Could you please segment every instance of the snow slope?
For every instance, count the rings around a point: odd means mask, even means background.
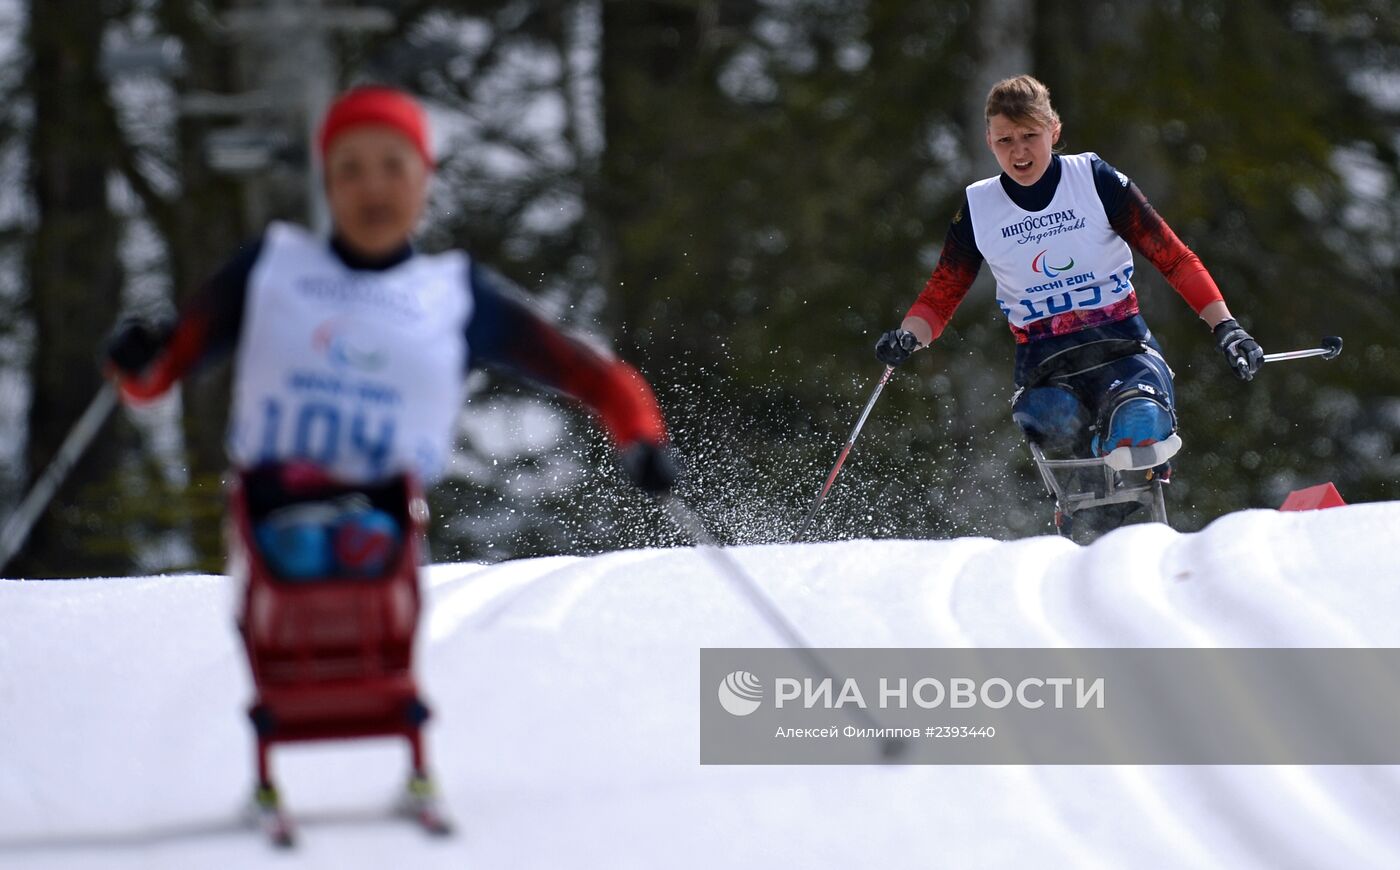
[[[428,734],[438,773],[461,831],[449,841],[433,841],[386,814],[405,774],[406,751],[389,740],[280,749],[274,763],[303,838],[296,855],[276,854],[238,821],[251,784],[251,738],[242,710],[251,690],[231,624],[231,592],[224,578],[203,576],[41,583],[0,582],[0,867],[425,867],[522,868],[1070,866],[1105,867],[1400,867],[1400,771],[1389,767],[701,767],[698,763],[698,649],[703,646],[770,646],[777,639],[699,553],[679,548],[429,569],[430,611],[421,636],[422,680],[439,716]],[[1400,502],[1298,514],[1252,511],[1227,516],[1195,535],[1146,524],[1123,529],[1086,548],[1052,537],[1023,540],[865,541],[736,549],[734,553],[813,642],[822,646],[1400,646],[1400,564],[1391,548],[1400,523]]]

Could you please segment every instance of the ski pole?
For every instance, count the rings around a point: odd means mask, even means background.
[[[719,570],[749,601],[765,620],[804,661],[817,677],[836,682],[832,670],[812,648],[776,605],[760,588],[733,556],[728,553],[708,531],[699,517],[679,498],[672,494],[659,498],[675,524],[692,538],[703,552]],[[879,738],[881,756],[888,760],[898,758],[906,749],[905,740],[893,737]],[[851,709],[852,714],[868,727],[880,729],[880,722],[864,706]]]
[[[791,543],[799,542],[804,538],[810,524],[819,510],[841,469],[881,392],[895,370],[894,366],[887,366],[875,387],[851,433],[844,445],[835,464],[826,479],[824,484],[815,498],[799,528],[790,539]]]
[[[1263,358],[1263,362],[1274,362],[1306,358],[1318,356],[1328,360],[1333,359],[1340,355],[1343,344],[1342,338],[1335,336],[1323,338],[1320,347],[1272,354],[1266,354]]]
[[[8,519],[0,536],[0,571],[4,568],[24,543],[34,523],[42,513],[73,466],[85,451],[115,406],[117,397],[115,387],[108,381],[98,392],[65,439],[47,468]]]

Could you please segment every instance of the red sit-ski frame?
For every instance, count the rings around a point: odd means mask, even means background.
[[[415,481],[405,476],[374,489],[392,498],[405,535],[390,569],[378,577],[284,581],[273,574],[254,542],[245,475],[239,474],[232,489],[229,519],[229,572],[240,590],[237,623],[245,645],[257,695],[249,711],[257,737],[258,785],[272,788],[268,754],[273,744],[400,734],[410,742],[414,775],[427,776],[421,727],[430,713],[420,697],[412,672],[413,644],[421,607],[417,560],[425,535],[427,507]],[[355,490],[328,483],[308,495],[315,499]]]

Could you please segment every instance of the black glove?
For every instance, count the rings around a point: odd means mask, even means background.
[[[905,362],[920,345],[913,333],[902,329],[896,329],[885,332],[876,343],[875,354],[879,360],[889,366],[897,366]]]
[[[1217,346],[1226,357],[1232,370],[1241,380],[1250,381],[1258,371],[1263,362],[1263,351],[1257,342],[1239,325],[1235,319],[1231,318],[1223,321],[1214,327],[1214,334]]]
[[[127,317],[119,322],[106,341],[103,351],[103,361],[125,376],[138,378],[164,349],[173,330],[168,322],[152,323],[139,318]]]
[[[623,449],[619,458],[623,469],[637,486],[648,493],[659,495],[670,491],[679,475],[680,469],[674,450],[670,446],[648,442],[637,442]]]

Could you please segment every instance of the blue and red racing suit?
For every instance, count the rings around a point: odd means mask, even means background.
[[[164,349],[140,377],[119,380],[124,399],[136,403],[157,397],[189,372],[212,361],[234,355],[234,401],[227,445],[236,468],[304,460],[349,483],[370,482],[400,471],[412,472],[427,485],[439,477],[449,454],[468,370],[481,365],[501,369],[572,397],[597,413],[616,446],[666,442],[666,427],[650,386],[632,366],[556,329],[507,288],[504,282],[461,252],[424,256],[408,245],[388,257],[366,261],[334,239],[317,238],[294,226],[273,223],[258,241],[239,252],[185,305]]]
[[[906,315],[920,317],[930,325],[935,338],[941,334],[976,278],[985,257],[976,238],[1006,241],[996,251],[1006,267],[1013,256],[1018,267],[1032,269],[1041,282],[1027,288],[1014,287],[1021,298],[1005,293],[999,273],[999,304],[1008,317],[1016,343],[1014,417],[1033,438],[1038,418],[1052,416],[1060,418],[1040,421],[1045,429],[1068,433],[1067,404],[1052,399],[1048,404],[1062,412],[1048,415],[1033,393],[1046,386],[1071,392],[1080,405],[1074,425],[1100,422],[1116,396],[1131,392],[1150,395],[1171,414],[1174,400],[1171,372],[1139,311],[1135,291],[1131,285],[1131,257],[1112,275],[1052,271],[1075,259],[1055,252],[1060,233],[1082,231],[1088,209],[1101,204],[1102,213],[1089,215],[1105,227],[1097,249],[1088,248],[1102,262],[1117,263],[1109,246],[1126,244],[1148,259],[1197,313],[1223,296],[1199,258],[1179,239],[1132,181],[1094,154],[1063,157],[1055,154],[1042,179],[1025,188],[1003,175],[968,187],[969,194],[987,200],[1004,192],[1007,202],[998,217],[1010,215],[1005,226],[975,227],[980,216],[966,194],[950,225],[940,257],[925,287]],[[1093,188],[1063,207],[1069,165]],[[1076,443],[1074,452],[1082,452],[1088,442]]]

